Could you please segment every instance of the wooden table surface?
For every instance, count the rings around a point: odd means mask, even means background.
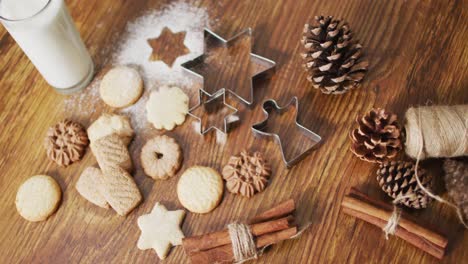
[[[356,115],[375,107],[383,107],[402,115],[409,106],[429,103],[438,104],[453,104],[468,103],[468,48],[468,1],[357,1],[299,1],[295,0],[273,1],[213,1],[203,0],[192,4],[206,8],[212,21],[218,21],[212,30],[224,36],[232,36],[246,27],[253,27],[253,52],[277,61],[277,71],[270,80],[256,84],[255,103],[251,109],[243,108],[241,125],[232,132],[225,144],[218,144],[213,134],[203,138],[192,129],[192,118],[171,132],[183,146],[185,159],[182,171],[192,165],[208,165],[220,170],[230,156],[244,149],[259,150],[267,154],[274,172],[269,185],[264,192],[248,199],[225,192],[222,202],[216,210],[206,215],[187,214],[182,229],[187,236],[221,229],[231,221],[244,219],[291,197],[298,201],[297,219],[302,225],[310,221],[312,225],[300,238],[276,245],[256,262],[265,263],[437,263],[436,259],[395,237],[385,240],[382,230],[343,214],[339,204],[350,187],[355,186],[371,196],[389,201],[380,190],[375,179],[376,165],[361,161],[349,151],[350,142],[348,134]],[[143,175],[138,160],[143,138],[160,133],[145,123],[130,148],[137,168],[134,177],[144,196],[144,202],[126,218],[118,216],[111,210],[105,210],[92,205],[81,197],[74,187],[81,172],[88,166],[96,164],[94,157],[89,149],[83,160],[65,169],[60,168],[47,159],[42,143],[48,127],[65,118],[72,118],[87,126],[103,112],[112,112],[101,100],[88,100],[87,96],[98,96],[89,90],[73,97],[59,95],[50,88],[2,26],[0,32],[0,118],[2,130],[0,137],[1,154],[0,159],[0,263],[158,263],[158,258],[152,250],[141,251],[135,246],[140,233],[136,223],[138,216],[148,213],[156,202],[161,201],[170,209],[182,208],[175,193],[178,175],[166,181],[155,181]],[[304,24],[321,14],[345,18],[365,48],[370,64],[369,73],[361,88],[340,96],[325,95],[311,88],[301,67],[299,42]],[[114,45],[120,40],[127,22],[154,8],[162,8],[163,1],[136,0],[132,1],[116,1],[70,0],[67,4],[99,71],[106,67]],[[276,143],[254,138],[249,126],[262,119],[261,101],[268,98],[278,99],[284,105],[294,94],[300,99],[299,120],[324,138],[324,144],[296,166],[288,170],[281,161],[280,153]],[[57,212],[46,221],[38,223],[26,222],[16,211],[14,202],[17,189],[24,180],[35,174],[49,174],[58,181],[63,191],[63,200]],[[448,251],[441,263],[468,263],[468,234],[458,222],[454,212],[440,204],[433,204],[428,209],[411,213],[422,223],[434,226],[451,240]],[[171,251],[165,263],[188,263],[187,257],[180,246]],[[423,163],[440,179],[440,160]],[[303,142],[294,135],[288,138],[294,148]]]

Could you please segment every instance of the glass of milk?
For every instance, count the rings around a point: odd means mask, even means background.
[[[0,0],[0,21],[49,84],[59,92],[66,94],[81,90],[89,84],[93,77],[94,73],[94,64],[78,32],[63,0]]]

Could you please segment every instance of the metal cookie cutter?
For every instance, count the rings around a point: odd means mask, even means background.
[[[188,114],[198,120],[200,125],[199,130],[200,135],[204,135],[213,129],[214,129],[226,135],[230,130],[233,124],[239,121],[239,117],[236,115],[239,110],[226,103],[226,93],[225,89],[220,89],[215,94],[211,94],[199,88],[199,100],[198,104],[190,109],[189,110]],[[219,128],[213,125],[212,125],[205,129],[201,118],[193,113],[196,109],[201,107],[205,107],[205,111],[210,112],[218,111],[219,110],[218,106],[214,105],[211,109],[210,105],[217,101],[222,96],[222,102],[220,105],[229,109],[231,112],[224,117],[223,127]]]
[[[246,36],[251,38],[252,34],[252,29],[248,28],[231,38],[227,40],[218,35],[205,27],[204,32],[204,53],[194,59],[181,64],[182,68],[188,72],[202,79],[203,79],[203,75],[193,70],[197,66],[201,64],[210,64],[204,60],[208,57],[208,56],[212,47],[220,46],[224,48],[228,48],[232,46],[240,39]],[[255,54],[251,52],[251,45],[250,48],[250,63],[256,66],[251,74],[249,98],[245,98],[238,94],[233,88],[225,87],[213,87],[216,89],[226,89],[236,97],[249,106],[253,104],[254,100],[253,95],[253,80],[266,75],[275,70],[276,63],[271,60]]]
[[[282,158],[287,167],[290,168],[300,161],[308,154],[314,149],[316,148],[321,141],[321,137],[312,131],[302,125],[298,121],[298,116],[299,108],[298,99],[295,95],[288,104],[284,107],[280,107],[275,100],[271,99],[265,101],[262,106],[266,117],[263,121],[252,126],[252,130],[256,136],[266,137],[273,138],[278,145],[280,146]],[[279,115],[287,111],[289,107],[294,104],[296,108],[295,124],[302,132],[314,142],[311,147],[307,149],[299,154],[293,157],[286,157],[282,142],[279,134],[266,132],[266,130],[270,111],[276,111]]]

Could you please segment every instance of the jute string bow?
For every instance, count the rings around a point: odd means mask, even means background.
[[[248,225],[240,223],[232,223],[228,225],[228,230],[232,244],[232,248],[235,260],[234,263],[239,264],[243,263],[250,260],[256,259],[263,254],[264,250],[271,245],[267,245],[257,250],[255,243],[254,238]],[[295,239],[301,236],[304,231],[310,227],[311,223],[309,222],[295,235],[289,238],[288,240]]]

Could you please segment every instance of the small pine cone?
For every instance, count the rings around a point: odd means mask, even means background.
[[[304,67],[308,73],[307,79],[313,84],[314,88],[320,89],[324,94],[342,94],[353,88],[358,86],[365,76],[368,66],[368,61],[364,60],[362,56],[362,46],[352,39],[352,34],[347,23],[335,19],[331,16],[325,17],[316,15],[315,19],[319,25],[305,25],[301,42],[305,46],[305,51],[302,55],[305,62]]]
[[[415,163],[411,162],[397,161],[392,161],[383,163],[382,163],[377,171],[377,180],[382,189],[391,197],[394,199],[409,195],[414,195],[410,197],[404,198],[398,203],[411,208],[419,209],[426,208],[432,199],[419,187],[415,174]],[[432,182],[431,176],[425,173],[424,169],[418,169],[418,177],[423,187],[430,190]]]
[[[352,141],[351,150],[356,156],[365,161],[381,163],[395,157],[402,148],[402,134],[400,126],[397,121],[397,117],[395,114],[388,112],[383,109],[378,108],[372,110],[362,117],[357,117],[358,128],[352,130],[350,136]]]

